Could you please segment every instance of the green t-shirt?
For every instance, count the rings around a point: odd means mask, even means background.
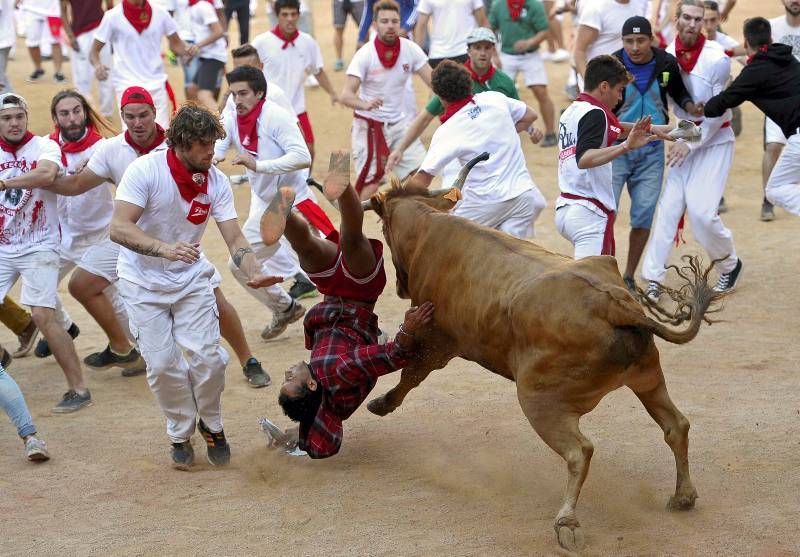
[[[542,3],[538,0],[527,0],[519,18],[515,21],[511,19],[506,0],[494,0],[489,15],[490,26],[499,33],[501,38],[501,52],[508,54],[520,54],[514,50],[514,45],[517,41],[529,39],[538,33],[548,29],[548,20]],[[529,51],[532,52],[537,50],[538,46]]]
[[[519,100],[519,96],[514,82],[507,74],[500,70],[496,69],[494,75],[484,85],[477,81],[473,80],[472,85],[472,93],[476,94],[488,91],[502,92],[505,96]],[[434,95],[426,106],[426,111],[435,116],[441,115],[445,110],[438,96]]]

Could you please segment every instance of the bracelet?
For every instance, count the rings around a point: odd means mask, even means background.
[[[404,329],[403,324],[400,324],[398,332],[398,334],[400,334],[413,338],[413,335],[409,333]]]

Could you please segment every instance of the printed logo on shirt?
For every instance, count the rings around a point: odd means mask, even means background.
[[[560,149],[563,151],[567,149],[571,146],[575,146],[577,142],[573,134],[568,131],[565,123],[560,123],[559,128],[559,135]]]
[[[32,190],[28,189],[9,189],[4,192],[5,195],[0,203],[0,210],[5,214],[12,217],[21,209],[25,206],[32,196]]]
[[[407,63],[402,65],[402,69],[404,73],[409,73],[410,69],[410,64]]]
[[[477,118],[481,113],[482,111],[480,107],[476,105],[467,112],[468,117],[473,120]]]
[[[201,203],[195,199],[191,203],[187,217],[187,220],[192,223],[198,225],[204,223],[207,219],[210,208],[210,203]]]

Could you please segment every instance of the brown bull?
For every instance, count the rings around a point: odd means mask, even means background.
[[[453,206],[453,201],[422,189],[395,184],[391,190],[373,197],[370,204],[383,220],[383,232],[396,269],[398,294],[416,304],[431,300],[436,308],[434,324],[415,338],[421,347],[418,361],[402,370],[400,384],[367,405],[371,412],[383,416],[398,408],[409,391],[455,356],[470,360],[516,383],[518,399],[523,411],[540,437],[567,462],[568,478],[565,495],[554,525],[560,545],[574,551],[584,544],[574,507],[588,471],[594,445],[579,431],[580,416],[591,411],[606,394],[624,385],[631,389],[661,428],[677,463],[677,486],[667,508],[692,509],[697,495],[690,478],[688,463],[688,422],[668,396],[653,334],[678,345],[694,339],[712,303],[719,297],[707,284],[707,275],[692,258],[680,273],[686,284],[679,290],[669,291],[680,307],[670,318],[671,324],[689,323],[685,331],[674,330],[646,316],[641,305],[630,295],[621,278],[614,257],[600,256],[576,261],[444,212]],[[661,308],[654,308],[663,316],[670,315]]]

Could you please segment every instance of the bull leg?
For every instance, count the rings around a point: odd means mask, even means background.
[[[571,407],[566,407],[562,401],[548,396],[524,396],[520,394],[519,401],[524,413],[535,430],[546,444],[563,458],[567,462],[568,478],[565,493],[554,526],[559,545],[570,552],[579,551],[584,545],[584,537],[575,510],[580,491],[587,476],[594,445],[579,431],[579,421],[581,414]]]
[[[405,397],[411,390],[419,385],[434,369],[433,367],[419,363],[414,363],[402,369],[399,383],[385,394],[370,401],[367,406],[369,411],[379,416],[384,416],[392,412],[401,405]]]
[[[693,508],[697,497],[697,492],[691,481],[688,462],[688,433],[690,425],[688,421],[672,402],[667,391],[663,376],[659,369],[658,374],[658,382],[654,389],[643,392],[635,392],[649,414],[663,430],[665,440],[675,456],[677,474],[675,495],[671,496],[667,505],[668,510],[685,510]]]

